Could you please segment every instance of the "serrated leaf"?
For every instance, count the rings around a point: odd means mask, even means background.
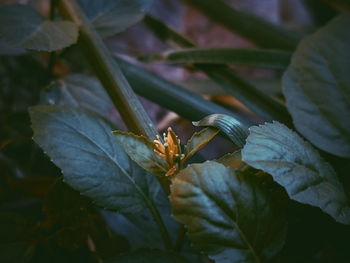
[[[194,164],[189,166],[174,177],[172,181],[170,200],[172,205],[175,218],[186,226],[191,240],[196,248],[206,253],[218,263],[253,262],[259,262],[270,258],[281,249],[284,239],[286,225],[281,213],[275,209],[270,200],[261,187],[256,183],[253,174],[235,174],[234,170],[212,161],[208,161],[201,164]]]
[[[209,128],[202,129],[202,130],[193,134],[186,144],[184,149],[185,159],[186,161],[190,158],[198,151],[206,145],[217,135],[219,131],[217,128],[213,128],[209,127]]]
[[[168,166],[164,158],[162,158],[154,152],[154,144],[143,136],[138,136],[132,133],[125,132],[121,131],[114,131],[113,133],[115,137],[119,143],[123,147],[125,151],[133,161],[134,161],[144,169],[150,172],[155,175],[164,175],[167,171]]]
[[[334,19],[327,25],[301,41],[294,55],[293,55],[291,64],[283,78],[283,92],[287,102],[287,107],[292,116],[294,124],[297,130],[317,147],[327,152],[343,157],[350,158],[350,75],[348,71],[350,64],[350,54],[348,51],[350,48],[350,14],[344,14]]]
[[[85,12],[87,16],[92,22],[96,29],[103,37],[107,37],[123,31],[134,24],[141,20],[152,4],[153,0],[103,0],[105,1],[97,0],[78,0],[79,4]]]
[[[14,46],[17,47],[42,51],[52,51],[68,47],[76,42],[78,37],[78,28],[74,23],[66,21],[55,21],[45,20],[42,16],[29,6],[23,5],[16,4],[12,5],[6,5],[0,6],[0,38],[5,41]]]
[[[248,135],[248,131],[244,125],[236,119],[230,116],[223,114],[213,114],[207,116],[201,120],[197,122],[192,122],[196,126],[210,126],[218,128],[228,136],[230,140],[234,142],[238,147],[243,147],[245,143],[245,139],[246,139]]]
[[[325,212],[332,216],[336,221],[346,224],[350,224],[350,210],[349,201],[346,196],[342,185],[339,181],[332,167],[322,159],[320,155],[311,145],[281,123],[275,122],[257,126],[250,127],[250,134],[247,139],[247,143],[242,151],[243,161],[255,168],[270,173],[275,181],[285,188],[290,198],[299,202],[321,208]]]
[[[161,263],[188,263],[188,261],[181,256],[173,252],[149,249],[140,249],[135,251],[134,251],[118,256],[115,258],[111,260],[106,261],[106,263]]]
[[[95,78],[88,75],[82,74],[73,74],[63,78],[52,82],[48,88],[42,92],[41,97],[41,102],[44,104],[58,105],[62,105],[86,108],[95,112],[103,116],[108,116],[111,111],[114,107],[112,102],[103,88],[99,80]]]
[[[30,109],[30,113],[34,135],[34,139],[50,157],[55,164],[62,170],[65,182],[86,196],[90,197],[100,206],[123,213],[130,213],[137,212],[144,208],[149,206],[152,196],[156,194],[159,188],[158,182],[150,175],[131,161],[121,147],[115,140],[112,134],[113,129],[105,120],[93,113],[85,110],[59,106],[38,106]]]

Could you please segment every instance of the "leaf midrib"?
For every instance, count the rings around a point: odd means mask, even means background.
[[[236,220],[235,222],[232,218],[231,220],[230,212],[215,199],[215,196],[212,195],[206,191],[205,192],[205,187],[200,188],[200,187],[189,181],[185,181],[185,182],[190,184],[195,188],[199,189],[205,195],[221,210],[232,223],[237,230],[239,234],[242,238],[248,249],[250,251],[254,258],[257,263],[261,263],[254,249],[245,235],[240,228],[241,227],[237,224],[239,215],[238,210],[236,212]],[[233,198],[236,199],[232,193],[232,191],[230,191]]]
[[[78,130],[78,129],[66,122],[65,121],[64,119],[62,120],[54,115],[51,114],[52,118],[58,120],[56,121],[62,122],[68,127],[72,129],[85,138],[90,141],[90,142],[101,150],[121,171],[129,180],[144,200],[148,207],[150,207],[152,206],[150,201],[142,190],[129,175],[125,170],[123,167],[121,167],[119,163],[113,158],[96,142],[84,133]],[[100,124],[98,121],[97,124],[98,122],[100,126]]]

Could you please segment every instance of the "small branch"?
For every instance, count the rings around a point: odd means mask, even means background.
[[[153,140],[158,133],[143,107],[127,81],[117,63],[104,44],[101,38],[85,15],[76,1],[77,0],[60,0],[62,13],[79,26],[80,26],[80,33],[79,46],[85,53],[100,80],[115,106],[119,111],[125,123],[129,130],[137,134],[141,134]],[[154,203],[149,203],[148,206],[158,226],[166,248],[170,250],[172,246],[169,234],[161,216]],[[167,192],[170,181],[167,185],[162,185]]]
[[[291,31],[252,14],[236,10],[222,0],[184,0],[182,1],[194,7],[215,21],[221,24],[240,35],[262,47],[269,48],[283,49],[294,50],[302,37],[297,32]]]
[[[152,122],[121,71],[119,66],[112,56],[103,42],[100,36],[93,27],[81,9],[76,0],[60,0],[60,6],[63,14],[78,25],[80,28],[80,38],[78,43],[86,55],[112,101],[120,113],[125,123],[129,130],[135,133],[144,135],[152,140],[156,137],[157,132]]]
[[[55,51],[49,53],[49,56],[47,69],[49,77],[49,78],[53,77],[54,73],[53,75],[54,66],[56,62],[57,58],[57,52]],[[58,3],[59,0],[50,0],[50,4],[49,17],[50,20],[55,20],[55,13]]]
[[[164,242],[164,245],[167,250],[173,250],[172,242],[166,227],[162,218],[155,204],[152,202],[149,206],[151,212],[159,228],[160,232],[161,235]]]
[[[180,252],[182,248],[183,244],[186,234],[186,230],[184,225],[181,225],[179,231],[178,229],[178,234],[177,239],[175,245],[175,252]]]
[[[194,64],[194,67],[203,72],[214,81],[218,84],[229,94],[235,97],[256,114],[266,121],[277,120],[284,123],[289,126],[292,126],[291,118],[285,107],[257,89],[249,82],[240,76],[233,70],[226,65],[198,64]],[[159,20],[149,15],[144,18],[145,25],[160,39],[165,42],[170,42],[184,48],[196,48],[195,44]]]

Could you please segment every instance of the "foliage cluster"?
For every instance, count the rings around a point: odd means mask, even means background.
[[[236,10],[222,0],[183,0],[210,18],[256,44],[257,48],[201,48],[157,18],[147,14],[153,0],[51,0],[50,18],[46,18],[27,4],[0,5],[0,44],[4,46],[0,59],[0,170],[0,196],[3,203],[0,210],[0,262],[7,262],[107,262],[218,262],[349,262],[350,224],[350,76],[348,72],[350,61],[350,14],[338,13],[323,3],[331,18],[307,35],[278,26],[251,14]],[[144,54],[133,59],[149,63],[173,64],[206,74],[212,89],[217,87],[236,98],[261,120],[260,125],[179,85],[168,81],[119,56],[112,56],[103,40],[120,32],[140,21],[158,38],[173,49],[155,54]],[[195,120],[194,125],[201,128],[184,145],[170,127],[161,138],[134,92],[190,120]],[[278,88],[269,93],[260,82],[253,82],[236,73],[231,64],[274,69]],[[234,144],[237,150],[216,159],[199,162],[199,151],[217,136],[223,136]],[[111,110],[114,106],[118,110],[129,132],[121,131],[111,117]],[[62,78],[55,75],[54,69],[60,62],[70,65],[74,70]],[[306,1],[315,17],[319,10]]]

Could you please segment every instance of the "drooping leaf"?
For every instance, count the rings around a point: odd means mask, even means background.
[[[140,249],[135,251],[134,251],[118,256],[115,258],[111,260],[106,261],[106,263],[160,263],[188,263],[188,261],[181,256],[173,252],[168,252],[159,250],[145,249]]]
[[[123,213],[130,213],[139,211],[145,207],[149,207],[150,201],[153,195],[157,193],[159,187],[157,181],[129,159],[121,146],[116,142],[112,133],[113,128],[103,119],[91,112],[76,108],[57,106],[38,106],[30,109],[30,113],[34,132],[34,139],[50,157],[55,164],[62,170],[65,182],[82,193],[82,194],[91,198],[100,206]]]
[[[227,167],[237,170],[245,166],[244,162],[242,160],[241,153],[240,151],[236,151],[236,152],[226,154],[215,161],[222,164]]]
[[[282,248],[285,232],[285,222],[280,212],[276,210],[270,199],[261,186],[255,182],[254,176],[250,174],[236,174],[233,169],[228,168],[221,164],[211,161],[200,164],[195,164],[188,166],[173,178],[170,198],[175,218],[186,226],[191,240],[196,248],[206,253],[217,262],[222,263],[247,262],[259,262],[270,258]]]
[[[44,51],[53,51],[67,47],[75,43],[78,37],[78,28],[74,23],[66,21],[55,21],[45,20],[42,16],[29,6],[23,5],[15,4],[13,5],[4,5],[0,6],[0,39],[1,39],[16,47]]]
[[[228,48],[192,48],[186,49],[172,51],[168,51],[158,54],[142,57],[141,59],[149,61],[159,61],[172,63],[209,64],[230,64],[245,65],[257,67],[277,69],[286,69],[290,62],[291,56],[290,52],[280,50],[258,49]]]
[[[78,0],[79,4],[85,12],[87,16],[92,22],[98,32],[104,37],[111,36],[122,31],[136,23],[141,20],[152,4],[153,0],[103,0],[105,1],[97,0]]]
[[[290,198],[299,202],[318,207],[333,217],[336,221],[346,224],[350,224],[350,203],[346,196],[342,185],[339,181],[332,167],[322,159],[319,153],[307,142],[284,125],[276,122],[258,126],[254,126],[250,128],[250,134],[247,139],[247,143],[242,150],[243,161],[255,168],[270,173],[275,181],[285,188]]]
[[[244,125],[234,118],[230,116],[222,114],[214,114],[207,116],[198,122],[194,122],[192,123],[196,126],[209,126],[216,127],[218,128],[228,136],[230,140],[231,140],[239,147],[243,147],[245,143],[245,139],[246,139],[248,135],[248,131]]]
[[[209,128],[202,129],[201,131],[194,133],[192,137],[188,140],[187,144],[185,145],[184,152],[186,160],[190,158],[198,151],[206,145],[218,134],[219,130],[216,128],[209,127]]]
[[[54,81],[41,95],[41,102],[45,104],[49,104],[62,105],[86,108],[100,114],[102,116],[108,116],[108,114],[114,106],[100,82],[95,78],[88,75],[82,74],[73,74],[64,78]]]
[[[283,92],[286,98],[288,109],[292,116],[295,127],[298,131],[316,146],[325,151],[343,157],[350,158],[350,75],[348,71],[350,64],[350,55],[348,51],[350,47],[350,14],[344,14],[331,21],[330,23],[302,41],[301,42],[292,58],[291,64],[283,78]]]
[[[154,152],[154,144],[147,139],[146,137],[142,136],[138,136],[132,133],[125,132],[121,131],[114,131],[113,133],[115,137],[119,143],[124,149],[127,154],[128,154],[130,158],[143,168],[148,171],[156,175],[164,175],[167,171],[168,166],[164,158],[162,158]]]

